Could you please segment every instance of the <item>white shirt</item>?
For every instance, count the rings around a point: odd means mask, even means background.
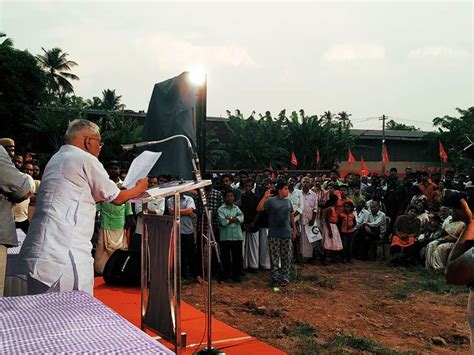
[[[313,191],[309,190],[308,193],[302,192],[304,202],[303,203],[303,210],[301,222],[304,225],[308,225],[310,220],[311,220],[314,212],[318,212],[318,196]]]
[[[27,220],[29,216],[28,215],[30,200],[30,198],[27,199],[14,205],[15,222],[23,222]],[[35,187],[34,189],[30,190],[32,194],[36,193],[36,185],[34,181],[30,175],[24,174],[30,181],[30,184]]]
[[[354,211],[355,215],[356,213],[356,222],[358,228],[361,224],[368,222],[370,212],[367,209],[363,208],[360,212]]]
[[[295,221],[299,220],[300,216],[303,212],[304,200],[302,191],[295,188],[293,192],[289,192],[288,197],[291,203],[293,208],[293,212],[297,212],[300,214],[297,216],[295,216]]]
[[[94,229],[94,222],[97,202],[114,200],[121,191],[109,177],[103,166],[96,157],[72,145],[63,145],[60,149],[51,159],[46,166],[38,193],[35,214],[32,220],[27,236],[20,252],[20,264],[25,274],[29,274],[33,278],[49,286],[59,280],[65,271],[65,266],[71,252],[80,279],[93,281],[93,259],[91,255],[92,246],[91,239]]]
[[[154,211],[156,215],[162,215],[164,214],[165,206],[165,200],[164,198],[161,198],[147,202],[147,209],[151,211]],[[135,233],[138,234],[142,235],[143,231],[143,217],[141,213],[143,209],[142,208],[142,204],[137,203],[135,206],[134,211],[137,216],[137,220]]]

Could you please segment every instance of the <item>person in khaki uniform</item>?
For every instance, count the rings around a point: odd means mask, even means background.
[[[12,144],[13,140],[9,139],[0,139],[0,148],[0,297],[2,297],[4,292],[5,275],[7,256],[7,248],[17,246],[18,243],[12,209],[12,204],[20,202],[28,198],[33,187],[32,180],[26,175],[21,173],[13,164],[9,155],[3,146],[5,143]]]

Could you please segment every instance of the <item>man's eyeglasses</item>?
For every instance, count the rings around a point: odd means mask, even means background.
[[[99,147],[101,150],[104,145],[104,143],[100,141],[102,140],[94,137],[84,136],[85,138],[94,139],[92,140],[97,140],[99,143]]]

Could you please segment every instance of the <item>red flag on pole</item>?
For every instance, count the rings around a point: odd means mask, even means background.
[[[388,150],[384,142],[382,152],[382,165],[386,166],[385,165],[389,162],[389,157]]]
[[[361,176],[364,176],[368,174],[368,170],[366,166],[365,162],[362,155],[361,158],[361,172],[360,170]]]
[[[347,162],[350,167],[356,160],[353,154],[352,153],[350,148],[348,148],[348,160]]]
[[[290,163],[295,166],[299,165],[298,164],[298,162],[296,156],[294,152],[291,153],[291,158]]]
[[[319,149],[317,149],[316,156],[316,162],[318,166],[320,163],[320,154]]]
[[[439,155],[441,159],[444,163],[447,163],[448,159],[448,156],[441,142],[439,140]]]

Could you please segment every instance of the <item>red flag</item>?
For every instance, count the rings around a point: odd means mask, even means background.
[[[385,165],[389,162],[389,157],[388,150],[385,144],[386,143],[383,143],[382,154],[382,164]]]
[[[360,170],[361,176],[364,176],[368,174],[368,170],[366,166],[365,162],[362,155],[361,158],[361,172]]]
[[[439,140],[439,155],[441,159],[444,163],[447,163],[448,159],[448,156],[441,142]]]
[[[320,154],[319,149],[317,149],[316,156],[316,162],[318,166],[320,163]]]
[[[348,160],[347,162],[350,167],[356,160],[353,154],[352,153],[350,147],[348,150]]]
[[[291,158],[290,163],[295,166],[299,165],[298,164],[298,162],[296,156],[294,152],[291,153]]]

